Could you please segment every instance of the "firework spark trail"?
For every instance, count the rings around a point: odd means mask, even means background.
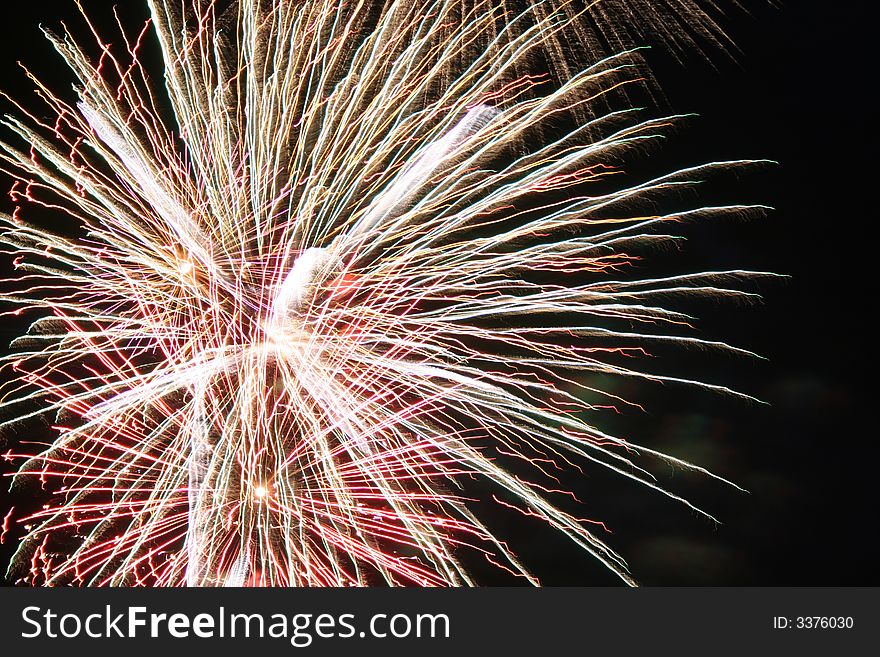
[[[596,464],[692,506],[657,484],[636,453],[711,475],[700,468],[608,434],[587,421],[603,407],[629,403],[591,385],[591,374],[685,383],[740,395],[721,386],[641,371],[631,363],[652,344],[668,342],[745,353],[726,344],[680,335],[691,319],[660,302],[681,295],[751,297],[733,284],[755,272],[721,271],[641,280],[625,275],[635,259],[627,250],[675,241],[667,226],[726,213],[754,214],[762,208],[740,206],[639,213],[714,171],[750,162],[716,162],[614,190],[621,158],[660,137],[677,117],[643,121],[626,109],[578,123],[579,112],[632,80],[633,53],[605,58],[553,84],[542,74],[522,73],[535,53],[548,53],[583,17],[562,2],[560,12],[510,12],[490,2],[303,2],[177,3],[153,0],[149,4],[176,129],[164,126],[161,101],[137,59],[145,31],[120,54],[94,36],[102,55],[94,62],[70,34],[49,38],[78,78],[78,101],[70,106],[37,81],[38,94],[58,119],[49,125],[19,106],[24,118],[4,122],[30,149],[1,144],[4,168],[16,181],[12,200],[59,210],[73,220],[69,231],[26,222],[17,208],[2,237],[23,273],[3,299],[40,314],[4,365],[15,374],[0,407],[25,406],[9,424],[54,411],[56,434],[40,453],[26,455],[16,480],[39,476],[52,503],[19,521],[31,527],[16,556],[31,583],[197,585],[475,584],[461,556],[469,552],[536,584],[538,579],[470,508],[463,478],[477,476],[495,486],[497,503],[549,524],[631,584],[625,562],[594,533],[596,525],[563,510],[554,469]]]

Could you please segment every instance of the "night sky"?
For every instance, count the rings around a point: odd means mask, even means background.
[[[714,55],[711,64],[694,55],[680,62],[656,47],[645,56],[666,96],[646,116],[667,112],[696,113],[641,167],[666,171],[711,160],[766,158],[779,163],[715,177],[695,198],[712,205],[726,202],[759,203],[775,207],[764,219],[715,219],[681,227],[687,241],[678,251],[656,254],[646,266],[649,273],[735,268],[773,271],[791,278],[749,282],[743,287],[764,297],[752,305],[704,300],[677,306],[698,316],[698,335],[754,350],[767,360],[679,350],[656,354],[658,370],[726,385],[765,401],[763,405],[674,386],[628,383],[615,390],[644,404],[645,410],[601,418],[603,428],[708,468],[747,490],[746,494],[714,480],[667,468],[659,483],[687,497],[721,521],[719,526],[674,502],[602,472],[573,473],[563,481],[583,502],[583,515],[603,520],[612,533],[604,537],[626,559],[636,580],[648,585],[877,585],[877,434],[871,397],[877,385],[867,374],[875,361],[873,315],[877,271],[868,236],[878,214],[873,207],[876,140],[875,70],[870,64],[867,9],[814,0],[790,0],[775,8],[750,0],[751,13],[733,12],[721,21],[741,51]],[[5,8],[0,43],[0,89],[14,98],[27,94],[31,86],[14,63],[20,59],[57,89],[69,88],[69,79],[54,51],[36,29],[75,15],[71,1],[15,3]],[[615,584],[617,580],[568,543],[517,516],[499,513],[495,526],[547,585]],[[5,320],[0,326],[0,349],[26,328]],[[0,453],[6,452],[20,436],[10,431],[0,434]],[[139,8],[130,16],[132,27],[143,24],[142,3],[117,2]],[[0,550],[4,568],[14,544],[14,530]],[[10,503],[3,483],[0,512],[4,516]],[[489,574],[486,583],[511,583]],[[84,2],[104,10],[112,2]],[[0,270],[8,276],[9,260],[4,257]],[[0,206],[12,212],[5,193]]]

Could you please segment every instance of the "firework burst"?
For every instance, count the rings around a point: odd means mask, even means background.
[[[36,318],[3,367],[12,375],[1,406],[20,409],[9,424],[48,414],[55,422],[40,449],[7,454],[24,460],[15,483],[41,482],[48,505],[18,521],[29,527],[12,566],[30,583],[92,585],[455,585],[475,583],[461,557],[467,552],[537,584],[527,566],[472,510],[464,482],[476,477],[493,485],[496,501],[552,526],[631,584],[626,564],[596,534],[597,525],[562,510],[554,471],[588,465],[607,468],[690,505],[661,487],[634,461],[637,453],[700,469],[602,431],[595,420],[602,408],[629,403],[592,386],[589,374],[679,381],[639,370],[636,357],[654,343],[674,342],[738,351],[726,345],[681,335],[689,318],[660,304],[678,295],[750,296],[730,287],[747,272],[725,271],[643,280],[632,274],[633,250],[677,240],[666,231],[683,220],[760,208],[711,206],[658,213],[655,208],[712,169],[748,164],[730,161],[687,169],[631,186],[621,185],[620,159],[661,137],[676,117],[642,121],[631,111],[615,111],[579,124],[580,111],[633,79],[631,52],[607,58],[558,81],[529,69],[536,53],[546,53],[584,17],[574,11],[514,13],[491,2],[300,2],[176,3],[150,0],[151,20],[142,32],[110,48],[94,33],[97,56],[67,33],[49,38],[78,79],[75,102],[66,102],[33,78],[47,111],[6,119],[7,127],[28,146],[1,145],[17,208],[3,235],[20,272],[3,298]],[[157,36],[166,71],[164,92],[149,79],[137,56],[150,34]],[[66,225],[27,219],[27,207],[50,208]]]

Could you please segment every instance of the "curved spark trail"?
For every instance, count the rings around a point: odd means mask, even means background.
[[[11,520],[27,527],[11,570],[31,585],[456,585],[476,583],[463,555],[469,554],[537,584],[538,580],[474,510],[466,483],[476,477],[494,488],[493,500],[552,527],[632,584],[625,562],[595,533],[600,524],[575,517],[559,504],[558,469],[604,467],[691,506],[659,486],[636,454],[706,472],[599,429],[602,408],[630,403],[595,387],[597,375],[691,384],[737,395],[724,387],[641,371],[637,357],[653,345],[672,342],[748,354],[728,345],[683,335],[690,318],[662,304],[681,295],[750,297],[735,285],[755,272],[716,271],[640,280],[633,271],[636,249],[675,242],[675,225],[726,213],[759,214],[760,207],[699,207],[656,211],[710,172],[751,162],[716,162],[628,185],[620,163],[662,137],[678,117],[643,120],[632,110],[611,111],[581,122],[582,112],[632,81],[636,54],[625,51],[558,78],[533,70],[538,53],[551,59],[561,40],[581,33],[587,14],[566,2],[538,3],[519,13],[502,3],[405,0],[345,3],[340,0],[208,2],[149,1],[151,20],[140,34],[109,45],[97,38],[91,46],[67,32],[49,38],[77,78],[76,101],[69,104],[33,78],[44,108],[4,120],[21,145],[0,144],[3,168],[16,180],[2,238],[20,270],[2,299],[36,318],[2,365],[10,376],[0,406],[13,409],[10,427],[39,416],[56,418],[44,441],[6,456],[23,460],[13,485],[41,485],[48,503],[40,510]],[[164,63],[164,91],[151,82],[138,55],[154,34]]]

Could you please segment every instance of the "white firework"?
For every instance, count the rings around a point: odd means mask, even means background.
[[[631,272],[632,248],[675,242],[670,227],[720,214],[760,212],[747,206],[655,210],[711,170],[750,163],[717,162],[618,188],[621,160],[657,139],[677,117],[644,121],[632,110],[617,110],[578,124],[582,112],[631,79],[632,52],[606,58],[560,81],[528,71],[530,58],[578,24],[580,13],[511,13],[493,4],[394,0],[378,3],[325,0],[217,3],[150,0],[149,9],[165,67],[164,92],[151,83],[137,56],[148,31],[93,60],[69,33],[50,39],[78,79],[77,101],[70,105],[37,82],[53,121],[25,109],[5,123],[27,146],[1,145],[5,168],[17,181],[12,197],[22,203],[2,234],[22,272],[5,300],[40,314],[5,365],[14,377],[1,405],[32,404],[10,423],[53,412],[58,418],[42,452],[26,454],[17,481],[46,481],[48,506],[20,520],[29,524],[16,561],[30,583],[193,585],[475,584],[462,556],[469,551],[536,584],[537,578],[470,508],[463,482],[475,476],[494,485],[498,502],[546,523],[632,584],[625,562],[583,521],[560,507],[552,470],[586,465],[607,468],[687,504],[634,461],[637,453],[706,471],[601,430],[601,407],[629,403],[591,385],[591,374],[681,382],[739,395],[719,386],[640,371],[636,357],[653,344],[669,342],[741,352],[732,346],[680,334],[689,318],[661,304],[679,295],[750,296],[733,285],[751,272],[723,271],[641,279]],[[66,227],[27,217],[36,203],[68,218]],[[174,121],[161,119],[169,101]]]

